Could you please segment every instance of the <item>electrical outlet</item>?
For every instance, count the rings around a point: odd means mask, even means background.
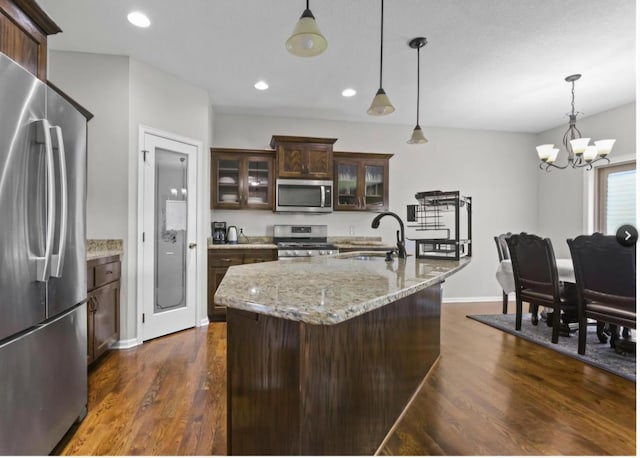
[[[355,227],[352,225],[350,225],[349,228],[349,235],[355,235]]]

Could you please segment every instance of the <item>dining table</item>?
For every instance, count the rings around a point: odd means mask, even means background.
[[[500,261],[496,273],[496,278],[505,293],[509,294],[515,292],[515,284],[512,264],[510,259]],[[556,258],[556,263],[559,281],[575,283],[575,277],[572,259],[570,258]]]

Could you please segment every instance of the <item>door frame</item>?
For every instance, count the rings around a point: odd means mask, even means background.
[[[200,168],[202,149],[202,142],[191,138],[143,125],[140,125],[138,134],[137,165],[138,170],[137,187],[137,237],[136,299],[136,330],[138,344],[143,344],[143,323],[142,319],[144,311],[143,294],[144,256],[143,243],[144,211],[144,161],[145,135],[149,134],[169,140],[184,143],[196,148],[195,162],[196,171]],[[199,297],[200,284],[199,257],[202,248],[197,246],[193,251],[195,266],[196,266],[195,279],[196,288],[194,314],[194,328],[203,324],[199,318],[202,313]],[[196,243],[202,239],[201,218],[199,211],[201,196],[199,190],[200,185],[198,174],[196,172],[195,200],[196,213],[195,217],[196,235]]]

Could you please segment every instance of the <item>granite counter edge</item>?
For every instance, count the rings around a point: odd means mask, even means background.
[[[449,270],[398,291],[363,302],[355,304],[339,313],[328,313],[324,315],[319,315],[307,313],[298,309],[275,308],[261,304],[250,302],[216,294],[215,297],[216,303],[235,309],[251,312],[273,317],[302,322],[313,325],[335,325],[364,314],[432,286],[444,282],[444,280],[468,265],[471,259],[461,259],[458,264]]]

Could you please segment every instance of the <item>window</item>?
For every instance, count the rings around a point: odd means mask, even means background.
[[[635,211],[636,205],[636,166],[635,161],[627,163],[600,167],[596,169],[596,222],[595,229],[599,232],[610,235],[614,235],[619,227],[624,224],[636,224],[636,215]]]

